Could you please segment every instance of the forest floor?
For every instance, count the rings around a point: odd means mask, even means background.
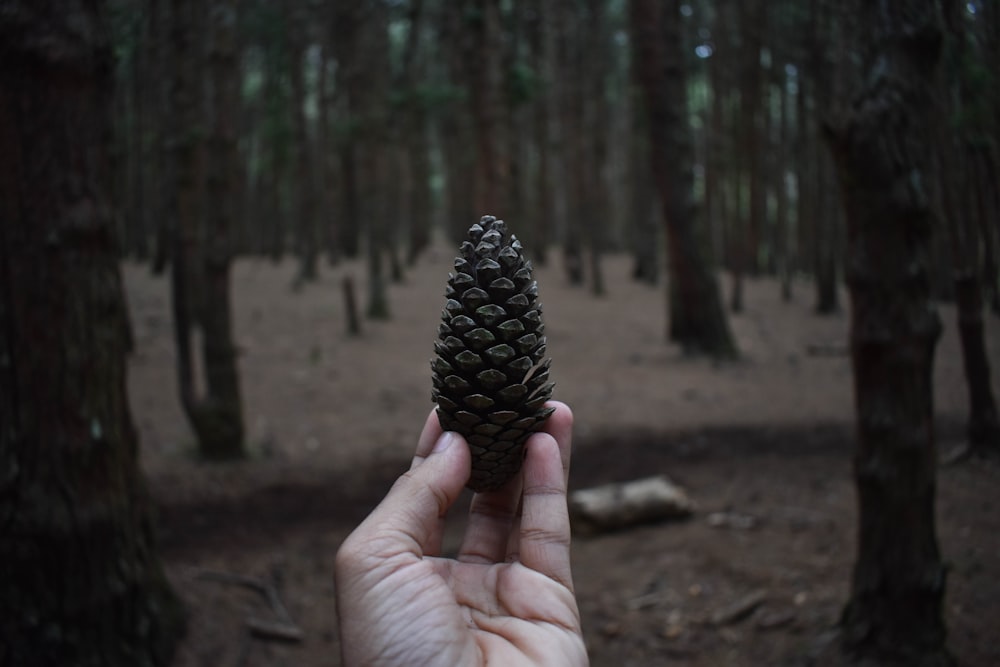
[[[812,314],[812,285],[796,283],[793,302],[783,303],[773,280],[748,280],[745,312],[730,319],[743,357],[729,364],[689,358],[665,341],[664,291],[630,282],[626,256],[605,258],[607,295],[599,298],[567,284],[558,261],[538,270],[557,397],[574,408],[576,423],[571,488],[665,473],[685,488],[699,507],[692,519],[574,540],[572,566],[593,666],[830,665],[835,625],[846,595],[854,553],[855,506],[851,472],[853,410],[846,313],[822,318]],[[170,578],[189,610],[189,630],[175,661],[176,667],[217,667],[340,664],[331,566],[337,547],[408,465],[416,435],[431,406],[429,361],[452,252],[437,245],[390,290],[392,320],[365,323],[361,338],[346,334],[341,278],[350,274],[364,297],[364,268],[356,262],[325,268],[319,281],[293,292],[294,264],[242,259],[234,268],[234,312],[250,458],[237,464],[199,462],[177,398],[168,281],[135,264],[124,266],[135,339],[129,378],[134,419],[141,434],[142,462],[158,511],[160,546]],[[938,534],[949,571],[946,614],[952,651],[965,667],[1000,665],[1000,463],[967,459],[938,469]],[[934,364],[938,441],[941,458],[961,445],[967,401],[952,306],[940,307],[944,329]],[[305,638],[297,644],[252,637],[247,620],[276,618],[264,597],[244,587],[211,578],[217,572],[253,577],[272,584]],[[994,370],[1000,365],[1000,320],[990,317],[987,333]],[[457,548],[467,491],[446,537],[445,550]]]

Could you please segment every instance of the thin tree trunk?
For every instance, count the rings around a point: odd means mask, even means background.
[[[763,0],[744,0],[739,4],[741,11],[741,28],[744,46],[742,56],[741,89],[741,107],[743,154],[746,166],[744,176],[748,192],[748,207],[743,244],[743,267],[752,277],[758,274],[760,249],[766,210],[764,168],[764,116],[769,112],[764,104],[763,68],[761,62],[762,41],[766,24],[766,9]]]
[[[610,222],[610,194],[606,178],[607,148],[607,136],[609,119],[608,104],[605,93],[610,36],[606,32],[605,3],[601,0],[589,0],[586,9],[585,37],[583,58],[584,70],[589,78],[585,89],[583,127],[585,158],[584,189],[579,193],[584,202],[581,213],[585,216],[584,225],[588,248],[588,260],[592,294],[602,296],[606,291],[600,257],[606,244],[606,227]]]
[[[972,85],[967,73],[968,48],[963,19],[964,6],[954,0],[946,0],[943,4],[950,45],[942,118],[937,122],[943,136],[939,142],[939,170],[946,232],[951,252],[958,327],[969,399],[968,439],[971,450],[1000,452],[1000,423],[991,384],[989,360],[985,345],[983,314],[983,286],[978,249],[981,240],[978,234],[980,227],[972,219],[983,215],[983,200],[974,151],[968,150],[972,129],[966,110],[974,103]]]
[[[723,54],[726,48],[726,38],[720,9],[713,10],[712,35],[716,41],[716,49],[707,64],[710,93],[710,103],[707,111],[708,125],[706,129],[704,187],[705,192],[704,201],[705,220],[711,233],[712,245],[712,256],[723,262],[727,254],[723,249],[724,209],[723,169],[726,147],[724,121],[724,103],[725,87],[723,78],[725,61]]]
[[[305,109],[305,70],[307,63],[304,57],[306,44],[306,25],[309,20],[308,11],[305,6],[292,0],[285,0],[284,8],[290,64],[290,77],[292,95],[293,173],[291,198],[292,223],[296,231],[296,248],[299,260],[299,268],[295,281],[296,286],[317,281],[320,244],[317,225],[313,175],[310,162],[310,140]]]
[[[173,44],[176,72],[174,84],[175,127],[174,132],[177,160],[177,220],[173,268],[174,318],[179,384],[182,405],[196,435],[202,456],[214,460],[241,458],[245,455],[236,355],[232,340],[229,274],[237,160],[235,126],[239,78],[235,54],[235,0],[218,0],[213,7],[212,51],[210,61],[214,93],[211,131],[214,160],[209,170],[199,128],[206,128],[206,106],[202,95],[204,62],[199,37],[204,35],[205,9],[201,4],[187,0],[174,0]],[[200,351],[205,376],[199,393],[195,357]],[[213,206],[204,206],[206,171],[213,175],[208,181]],[[202,350],[193,349],[196,330],[201,332]]]
[[[167,667],[183,628],[183,612],[163,573],[153,537],[152,506],[140,471],[138,440],[130,412],[126,388],[129,329],[114,223],[108,138],[111,134],[113,56],[102,3],[46,3],[11,1],[0,12],[0,228],[0,547],[3,587],[0,604],[0,659],[6,666],[45,667],[52,665],[105,665],[111,667]]]
[[[474,24],[476,35],[476,47],[473,51],[471,89],[472,114],[475,122],[478,153],[476,161],[475,206],[478,212],[483,215],[490,214],[502,217],[509,191],[510,168],[506,137],[507,121],[507,106],[504,99],[501,62],[502,40],[499,0],[475,0],[476,17]]]
[[[363,66],[355,72],[363,78],[352,87],[360,95],[361,129],[362,142],[360,176],[362,197],[361,204],[367,232],[368,282],[367,317],[374,319],[388,319],[390,315],[384,260],[387,253],[393,250],[390,238],[389,202],[386,194],[390,189],[389,177],[392,148],[389,138],[387,99],[390,80],[389,45],[389,12],[387,6],[377,2],[363,17],[358,55]]]
[[[851,584],[850,598],[841,617],[846,649],[884,664],[950,666],[942,610],[946,572],[938,547],[935,524],[936,465],[932,377],[934,349],[942,328],[928,289],[928,261],[934,220],[925,175],[930,167],[927,142],[933,71],[939,57],[941,38],[935,0],[908,0],[896,3],[864,4],[862,18],[865,31],[864,83],[839,127],[827,128],[827,137],[835,155],[847,214],[851,305],[850,343],[853,366],[858,439],[854,470],[859,506],[858,549]]]
[[[566,190],[564,202],[566,215],[562,243],[564,268],[569,285],[580,286],[584,284],[585,272],[583,236],[586,232],[588,210],[586,201],[587,189],[585,172],[588,168],[586,161],[586,143],[588,139],[583,126],[586,103],[584,85],[586,73],[583,63],[582,26],[580,22],[580,13],[568,2],[560,2],[559,60],[562,73],[560,84],[560,119],[563,168]]]
[[[555,199],[553,181],[552,121],[555,94],[554,31],[551,25],[552,3],[539,3],[529,30],[529,41],[543,84],[534,102],[532,121],[534,140],[538,156],[537,173],[534,180],[534,205],[525,218],[528,228],[524,236],[527,242],[526,247],[531,249],[533,261],[542,266],[547,262],[547,254],[552,234],[551,230],[555,214]]]
[[[811,92],[808,76],[799,76],[796,104],[795,174],[797,199],[795,216],[797,233],[796,244],[796,254],[804,265],[803,269],[812,273],[815,279],[815,266],[813,246],[817,232],[816,211],[816,179],[814,175],[816,170],[815,147],[816,142],[815,119],[809,104]]]
[[[412,266],[429,244],[431,231],[430,152],[428,133],[427,104],[418,85],[426,74],[422,50],[420,46],[424,23],[423,0],[414,0],[410,5],[407,16],[408,30],[401,62],[401,71],[394,86],[404,92],[405,102],[401,111],[403,117],[392,125],[402,129],[403,136],[397,142],[401,147],[400,161],[402,193],[397,219],[408,221],[407,234],[406,264]]]
[[[979,227],[978,231],[982,241],[984,300],[995,315],[1000,316],[1000,188],[995,187],[1000,180],[1000,170],[997,169],[995,144],[983,143],[968,147],[976,195],[975,197]]]
[[[829,315],[839,312],[838,277],[836,256],[838,217],[834,177],[828,155],[820,151],[817,144],[816,165],[813,173],[816,179],[812,190],[816,207],[813,213],[814,219],[814,264],[816,291],[815,313],[822,315]]]
[[[666,234],[670,276],[669,295],[669,339],[679,343],[689,352],[698,352],[720,357],[735,357],[736,350],[723,309],[717,281],[705,256],[704,247],[697,230],[697,209],[693,199],[692,148],[686,120],[686,99],[681,40],[679,36],[680,8],[677,0],[661,4],[660,0],[630,0],[630,22],[641,83],[645,89],[650,125],[652,171],[661,197]]]
[[[631,104],[632,130],[629,134],[629,223],[628,227],[633,259],[632,279],[652,285],[658,284],[659,278],[658,228],[657,219],[660,215],[657,211],[652,180],[648,142],[648,121],[645,113],[642,92],[637,85],[630,87]]]
[[[218,444],[210,446],[202,440],[203,451],[213,457],[236,458],[244,456],[243,439],[243,415],[237,361],[237,351],[233,339],[230,269],[234,252],[234,233],[237,222],[236,213],[240,199],[239,184],[242,173],[236,133],[239,113],[241,76],[236,45],[237,0],[215,0],[211,8],[212,26],[212,49],[209,62],[214,93],[211,166],[208,184],[212,206],[207,220],[206,249],[204,257],[205,300],[201,321],[204,330],[203,345],[206,391],[203,408],[212,424],[212,437]]]
[[[319,80],[317,88],[318,114],[316,121],[315,181],[316,185],[315,193],[317,206],[316,214],[319,227],[317,234],[317,243],[326,250],[327,261],[330,266],[335,266],[339,261],[341,253],[336,235],[337,218],[336,211],[338,200],[335,185],[335,172],[332,159],[336,154],[336,149],[330,139],[331,133],[331,109],[334,104],[333,88],[329,84],[332,59],[331,54],[331,46],[328,39],[323,39],[320,45],[320,57]],[[320,34],[327,36],[330,30],[322,30]]]
[[[412,186],[412,195],[409,201],[408,217],[410,221],[407,261],[412,266],[430,244],[431,238],[432,216],[433,205],[430,178],[432,172],[430,158],[430,145],[426,103],[414,86],[411,90],[410,111],[410,130],[407,143],[407,160]]]
[[[827,316],[839,312],[838,278],[837,263],[838,230],[840,223],[836,189],[836,178],[831,158],[814,139],[814,179],[811,190],[813,198],[813,264],[816,292],[815,313]],[[842,57],[845,46],[844,16],[833,16],[831,6],[819,3],[813,5],[811,26],[812,36],[812,74],[816,82],[813,87],[814,111],[819,119],[829,115],[831,107],[837,104],[843,91],[838,83],[844,78],[841,72],[847,68],[846,58]],[[831,67],[830,58],[842,58],[838,68]]]
[[[789,97],[787,77],[784,71],[779,71],[777,75],[779,102],[779,124],[776,163],[775,233],[776,241],[775,250],[777,269],[781,286],[781,296],[784,303],[792,300],[792,286],[793,264],[790,239],[791,233],[789,218],[789,203],[787,182],[789,154],[787,147],[789,139]]]
[[[439,128],[446,183],[445,228],[448,237],[457,244],[464,240],[469,226],[485,213],[476,209],[476,140],[472,119],[466,111],[469,107],[461,108],[457,95],[442,113]],[[464,1],[459,9],[450,4],[439,9],[442,26],[440,40],[445,46],[446,70],[449,84],[456,89],[468,89],[469,74],[468,70],[473,59],[473,50],[477,48],[472,33],[465,24],[465,5]]]
[[[971,448],[975,451],[1000,452],[1000,420],[998,416],[996,401],[992,392],[990,366],[984,338],[983,303],[981,277],[977,270],[956,274],[955,287],[958,327],[969,398],[969,414],[967,434]]]
[[[159,165],[157,181],[153,186],[155,248],[152,260],[151,270],[154,275],[162,275],[170,263],[173,244],[175,217],[175,175],[174,152],[170,144],[170,131],[160,131],[153,139],[153,152]],[[172,50],[171,46],[172,4],[167,0],[151,0],[149,10],[152,23],[152,48],[154,52],[152,60],[155,64],[155,71],[149,73],[153,80],[150,85],[153,98],[151,125],[163,128],[169,127],[169,120],[172,116],[172,77],[170,71]]]
[[[362,153],[360,131],[363,116],[361,83],[363,74],[359,55],[361,22],[359,4],[355,2],[334,3],[333,14],[332,41],[338,63],[336,74],[339,93],[343,100],[343,122],[347,127],[339,144],[338,156],[340,164],[341,188],[342,196],[337,234],[339,248],[347,258],[353,259],[360,255],[362,231],[362,181],[360,174],[362,167]]]

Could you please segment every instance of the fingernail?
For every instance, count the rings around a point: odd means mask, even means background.
[[[432,453],[441,453],[450,447],[456,439],[456,435],[452,432],[444,432],[436,441],[432,449]]]

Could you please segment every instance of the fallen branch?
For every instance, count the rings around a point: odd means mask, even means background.
[[[278,621],[271,621],[252,617],[247,619],[244,624],[255,637],[293,642],[301,642],[304,638],[304,631],[292,619],[273,584],[261,579],[233,573],[218,571],[206,570],[198,574],[196,578],[202,580],[242,586],[256,592],[264,597],[277,617]]]
[[[244,622],[252,635],[264,639],[270,639],[297,643],[304,640],[304,632],[299,626],[280,621],[273,621],[251,617]]]
[[[569,495],[569,508],[573,532],[579,534],[593,534],[619,529],[638,524],[689,517],[696,507],[684,490],[663,475],[576,491]]]

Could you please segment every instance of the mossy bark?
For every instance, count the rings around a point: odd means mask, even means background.
[[[183,626],[183,611],[166,580],[156,554],[149,498],[139,470],[137,438],[128,406],[125,382],[129,330],[114,233],[109,164],[112,57],[100,3],[65,2],[7,2],[0,14],[0,166],[0,564],[0,665],[146,666],[167,665]]]

